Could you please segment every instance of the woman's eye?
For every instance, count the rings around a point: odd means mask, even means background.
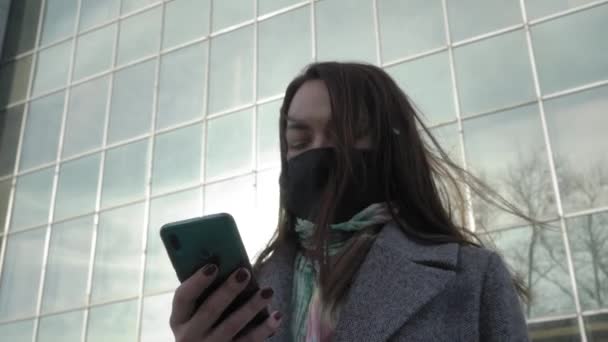
[[[297,142],[293,142],[289,144],[289,148],[295,150],[297,150],[302,149],[306,147],[306,142],[303,142],[299,141]]]

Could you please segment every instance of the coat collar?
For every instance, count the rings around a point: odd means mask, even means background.
[[[455,274],[458,258],[459,245],[455,243],[428,244],[415,240],[405,235],[397,225],[392,223],[385,226],[378,235],[354,279],[336,327],[334,342],[362,340],[372,342],[386,341],[397,329],[406,323],[418,310],[442,291]],[[269,340],[274,342],[291,341],[289,310],[293,277],[293,262],[296,251],[292,248],[285,247],[276,251],[262,271],[262,284],[273,287],[275,294],[274,308],[286,314],[286,318],[277,334]]]

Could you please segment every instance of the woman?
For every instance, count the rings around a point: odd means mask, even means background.
[[[333,62],[312,64],[288,86],[280,114],[281,174],[281,205],[279,227],[272,241],[259,257],[254,269],[259,282],[265,287],[247,303],[216,328],[213,324],[223,310],[244,287],[251,275],[245,270],[239,270],[192,315],[194,299],[212,282],[217,267],[208,265],[176,290],[171,325],[177,341],[229,341],[255,314],[268,305],[276,309],[266,322],[239,339],[243,341],[261,341],[272,335],[272,341],[527,341],[527,329],[517,292],[525,296],[525,291],[511,276],[498,255],[481,247],[478,239],[464,227],[464,197],[460,189],[463,182],[479,196],[508,210],[516,210],[451,162],[419,119],[406,96],[384,71],[372,65]],[[420,127],[433,143],[431,148],[421,136]]]

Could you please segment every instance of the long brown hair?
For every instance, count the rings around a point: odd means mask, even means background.
[[[481,199],[527,220],[531,220],[517,208],[451,160],[428,129],[405,94],[386,72],[373,65],[354,63],[323,62],[311,64],[288,85],[280,112],[279,128],[280,132],[281,177],[285,177],[287,166],[287,144],[285,135],[288,110],[295,94],[302,84],[311,80],[320,80],[324,82],[329,92],[331,107],[330,129],[338,156],[337,167],[331,175],[323,197],[313,239],[315,248],[309,255],[320,264],[319,277],[322,297],[331,304],[339,302],[373,241],[373,234],[381,227],[372,227],[359,233],[350,243],[338,261],[330,264],[324,244],[329,234],[329,224],[338,201],[344,190],[347,173],[352,171],[351,147],[362,134],[370,134],[373,159],[383,180],[383,193],[393,219],[406,234],[413,238],[437,243],[454,242],[465,245],[481,246],[483,242],[467,227],[465,187]],[[280,207],[278,228],[273,238],[257,258],[256,269],[260,267],[270,254],[279,247],[287,244],[300,249],[294,230],[294,218],[285,208],[288,193],[282,185],[280,192]],[[521,280],[513,278],[522,299],[527,300],[527,291]]]

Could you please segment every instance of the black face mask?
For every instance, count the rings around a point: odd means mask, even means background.
[[[320,203],[330,177],[335,177],[336,163],[336,150],[332,148],[321,148],[307,151],[287,161],[287,171],[281,178],[282,187],[287,191],[286,208],[297,217],[315,221],[319,212]],[[348,176],[347,183],[343,193],[337,200],[337,205],[331,223],[338,223],[347,221],[360,211],[372,204],[384,201],[381,179],[374,164],[371,152],[357,149],[352,151],[352,159],[353,173]]]

